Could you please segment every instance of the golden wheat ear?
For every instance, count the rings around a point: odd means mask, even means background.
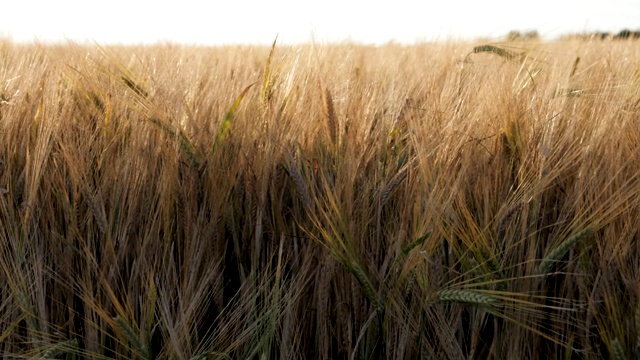
[[[270,110],[271,106],[271,101],[274,94],[275,84],[277,80],[277,75],[274,71],[272,67],[272,63],[276,47],[277,37],[273,42],[267,59],[265,65],[263,73],[263,78],[262,85],[260,91],[260,106],[263,116]]]
[[[336,148],[339,146],[339,126],[335,111],[333,99],[330,90],[325,88],[324,91],[321,91],[323,103],[323,113],[325,117],[327,124],[332,145]]]

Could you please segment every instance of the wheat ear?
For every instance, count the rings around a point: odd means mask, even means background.
[[[636,308],[635,317],[636,337],[635,351],[636,353],[636,359],[640,359],[640,301]]]
[[[539,274],[546,275],[550,273],[552,269],[554,264],[562,259],[571,248],[578,242],[586,238],[592,234],[592,230],[588,227],[580,231],[579,231],[568,238],[551,251],[541,262],[539,266]]]
[[[114,319],[118,327],[124,334],[126,338],[132,346],[132,349],[140,359],[146,360],[151,359],[149,348],[142,343],[140,337],[136,335],[136,334],[132,327],[122,318],[122,317],[118,316]]]
[[[486,52],[490,52],[509,60],[522,60],[524,57],[524,53],[517,53],[513,52],[491,45],[483,45],[474,47],[473,52],[474,53]]]
[[[329,130],[330,137],[332,142],[335,147],[339,145],[339,127],[335,111],[334,105],[333,98],[329,89],[325,89],[322,93],[323,107],[323,112],[326,119]]]
[[[292,164],[286,168],[286,169],[295,186],[297,191],[303,202],[304,206],[309,209],[313,209],[313,201],[310,195],[308,187],[304,179],[297,166]]]
[[[59,356],[72,353],[78,350],[78,339],[71,339],[73,340],[68,340],[57,343],[50,346],[42,355],[42,359],[54,359]]]
[[[349,268],[356,277],[360,283],[365,295],[371,302],[376,309],[380,309],[380,303],[377,298],[376,292],[374,288],[373,284],[367,274],[357,261],[353,261],[349,264]]]
[[[495,303],[497,299],[489,295],[485,294],[475,291],[471,290],[453,289],[445,289],[437,292],[436,295],[437,300],[444,302],[455,302],[471,304],[482,305],[490,305]]]
[[[625,354],[625,352],[618,338],[615,338],[612,342],[611,346],[612,354],[611,358],[614,360],[621,360],[628,359]]]

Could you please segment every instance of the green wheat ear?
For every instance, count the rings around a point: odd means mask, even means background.
[[[612,341],[611,346],[611,358],[615,360],[620,360],[627,359],[630,357],[627,357],[625,353],[626,353],[621,343],[618,338],[616,338]]]
[[[424,243],[424,241],[428,239],[431,235],[431,234],[430,230],[422,236],[415,240],[409,244],[405,245],[402,249],[402,253],[406,255],[407,254],[413,249],[418,246]]]
[[[539,266],[539,275],[546,275],[550,273],[552,269],[554,264],[562,259],[571,248],[578,242],[586,238],[591,235],[593,231],[590,227],[586,227],[586,228],[575,233],[568,238],[553,249],[541,262]]]
[[[472,290],[456,289],[443,289],[436,293],[435,297],[438,301],[445,302],[453,302],[470,304],[481,305],[491,305],[497,302],[497,299],[493,296],[476,291]]]
[[[235,115],[236,111],[249,89],[258,82],[254,82],[246,87],[240,94],[236,99],[226,114],[221,124],[216,137],[215,141],[214,146],[211,152],[212,153],[216,150],[227,137],[231,126],[231,123]]]
[[[78,345],[79,343],[77,339],[68,340],[59,342],[55,344],[50,345],[47,350],[43,352],[42,359],[54,359],[60,357],[58,356],[67,355],[67,359],[71,355],[78,352]]]
[[[225,353],[213,351],[209,351],[196,355],[189,360],[213,359],[218,359],[233,360],[230,356]]]
[[[197,151],[195,147],[186,134],[180,129],[175,129],[169,124],[156,117],[152,117],[147,120],[151,123],[157,126],[165,132],[169,137],[179,142],[180,148],[189,158],[194,164],[199,164],[199,157]]]
[[[349,263],[345,262],[344,264],[351,273],[355,276],[359,283],[366,297],[368,298],[375,309],[379,310],[383,307],[377,296],[373,283],[370,278],[367,272],[360,264],[357,260],[353,260]]]
[[[138,336],[135,331],[126,321],[126,320],[119,316],[117,316],[114,320],[118,327],[132,347],[133,352],[139,357],[137,358],[144,360],[151,359],[151,354],[149,346],[142,341],[141,340],[141,336]]]

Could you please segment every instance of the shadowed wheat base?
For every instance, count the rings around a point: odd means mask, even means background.
[[[0,44],[0,358],[231,359],[404,359],[638,358],[640,354],[639,172],[640,166],[640,45],[635,42],[579,42],[496,44],[449,43],[428,45],[367,47],[347,45],[196,48],[167,45],[146,48],[18,45],[5,41]]]

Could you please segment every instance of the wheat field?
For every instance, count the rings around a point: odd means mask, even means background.
[[[563,41],[552,42],[468,43],[368,46],[336,45],[192,47],[167,44],[144,47],[64,45],[23,45],[0,41],[0,353],[2,359],[512,359],[561,358],[565,359],[640,358],[640,43],[632,41]]]

